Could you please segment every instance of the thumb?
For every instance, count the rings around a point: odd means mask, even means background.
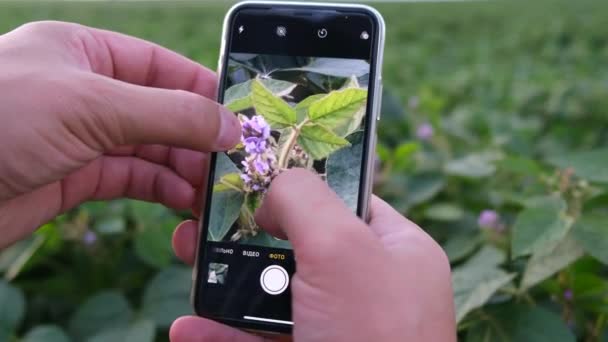
[[[77,117],[66,119],[65,124],[86,143],[97,150],[106,151],[117,146],[136,144],[158,144],[200,151],[221,151],[230,149],[237,144],[240,136],[240,124],[236,115],[216,102],[197,94],[181,90],[172,90],[140,86],[97,75],[85,74],[86,79],[78,89],[80,101],[83,105],[76,113]]]

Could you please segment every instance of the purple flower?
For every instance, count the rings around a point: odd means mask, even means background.
[[[434,130],[432,125],[428,123],[425,123],[418,126],[416,131],[416,135],[418,139],[425,141],[429,140],[433,137],[434,133]]]
[[[251,154],[256,153],[256,154],[263,153],[266,149],[266,140],[261,138],[255,137],[247,137],[249,138],[242,139],[245,147],[246,152]]]
[[[83,243],[88,246],[91,246],[95,244],[97,240],[97,234],[94,232],[90,230],[87,230],[82,238]]]
[[[270,168],[270,166],[267,161],[262,158],[259,157],[254,160],[253,164],[255,168],[255,171],[261,174],[265,174]]]
[[[497,230],[501,227],[499,216],[497,212],[493,210],[483,210],[480,214],[478,220],[478,225],[482,228],[498,229]]]
[[[276,160],[273,139],[271,132],[270,126],[261,115],[257,115],[250,118],[243,118],[241,142],[243,143],[246,153],[248,154],[242,163],[243,167],[243,173],[241,177],[245,185],[245,191],[252,192],[265,191],[268,187],[272,179],[276,174]]]
[[[567,301],[571,301],[573,298],[574,297],[573,292],[571,289],[568,289],[564,291],[563,296]]]
[[[270,127],[263,117],[259,115],[255,115],[251,119],[247,119],[243,122],[242,127],[243,135],[245,138],[252,137],[260,138],[264,140],[268,139],[270,136]]]

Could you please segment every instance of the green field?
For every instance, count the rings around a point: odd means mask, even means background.
[[[388,32],[384,69],[385,93],[379,134],[380,140],[376,192],[432,234],[443,245],[453,265],[460,338],[465,342],[490,341],[608,341],[608,56],[608,1],[547,1],[536,2],[390,3],[375,5],[385,16]],[[0,253],[0,269],[6,281],[0,283],[0,341],[97,341],[165,341],[170,322],[179,314],[189,313],[188,296],[191,271],[174,259],[169,245],[173,226],[188,213],[174,213],[157,206],[125,200],[88,204],[43,227],[35,236]],[[98,3],[0,2],[0,32],[5,32],[33,20],[65,20],[118,31],[150,40],[181,53],[213,69],[217,61],[222,18],[230,2],[102,2]],[[478,219],[483,210],[495,211],[499,219],[481,229]],[[96,238],[84,244],[83,236]]]

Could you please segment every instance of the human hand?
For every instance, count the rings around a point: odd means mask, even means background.
[[[270,233],[288,238],[292,244],[297,261],[297,270],[291,281],[293,299],[294,340],[298,342],[307,341],[384,341],[433,341],[449,342],[456,341],[456,332],[449,264],[441,248],[421,229],[406,219],[379,198],[373,197],[371,201],[370,223],[366,224],[352,213],[319,177],[305,170],[295,169],[283,173],[274,180],[256,216],[257,223]],[[177,320],[171,328],[171,341],[176,342],[228,341],[259,342],[268,340],[200,317],[184,317]],[[177,255],[186,262],[193,264],[197,238],[196,222],[189,221],[180,225],[175,232],[173,244]]]
[[[40,22],[25,25],[0,37],[0,157],[0,249],[26,235],[47,221],[87,200],[101,200],[124,197],[157,202],[176,209],[191,208],[196,197],[194,188],[204,186],[205,151],[227,150],[237,143],[240,135],[240,125],[234,115],[207,98],[215,98],[216,81],[214,73],[177,54],[145,41],[111,32],[60,22]]]

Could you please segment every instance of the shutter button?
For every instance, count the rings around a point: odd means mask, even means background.
[[[272,265],[265,268],[260,277],[260,283],[263,290],[267,293],[271,295],[278,295],[284,292],[287,288],[289,284],[289,276],[287,272],[283,267],[276,265]]]

